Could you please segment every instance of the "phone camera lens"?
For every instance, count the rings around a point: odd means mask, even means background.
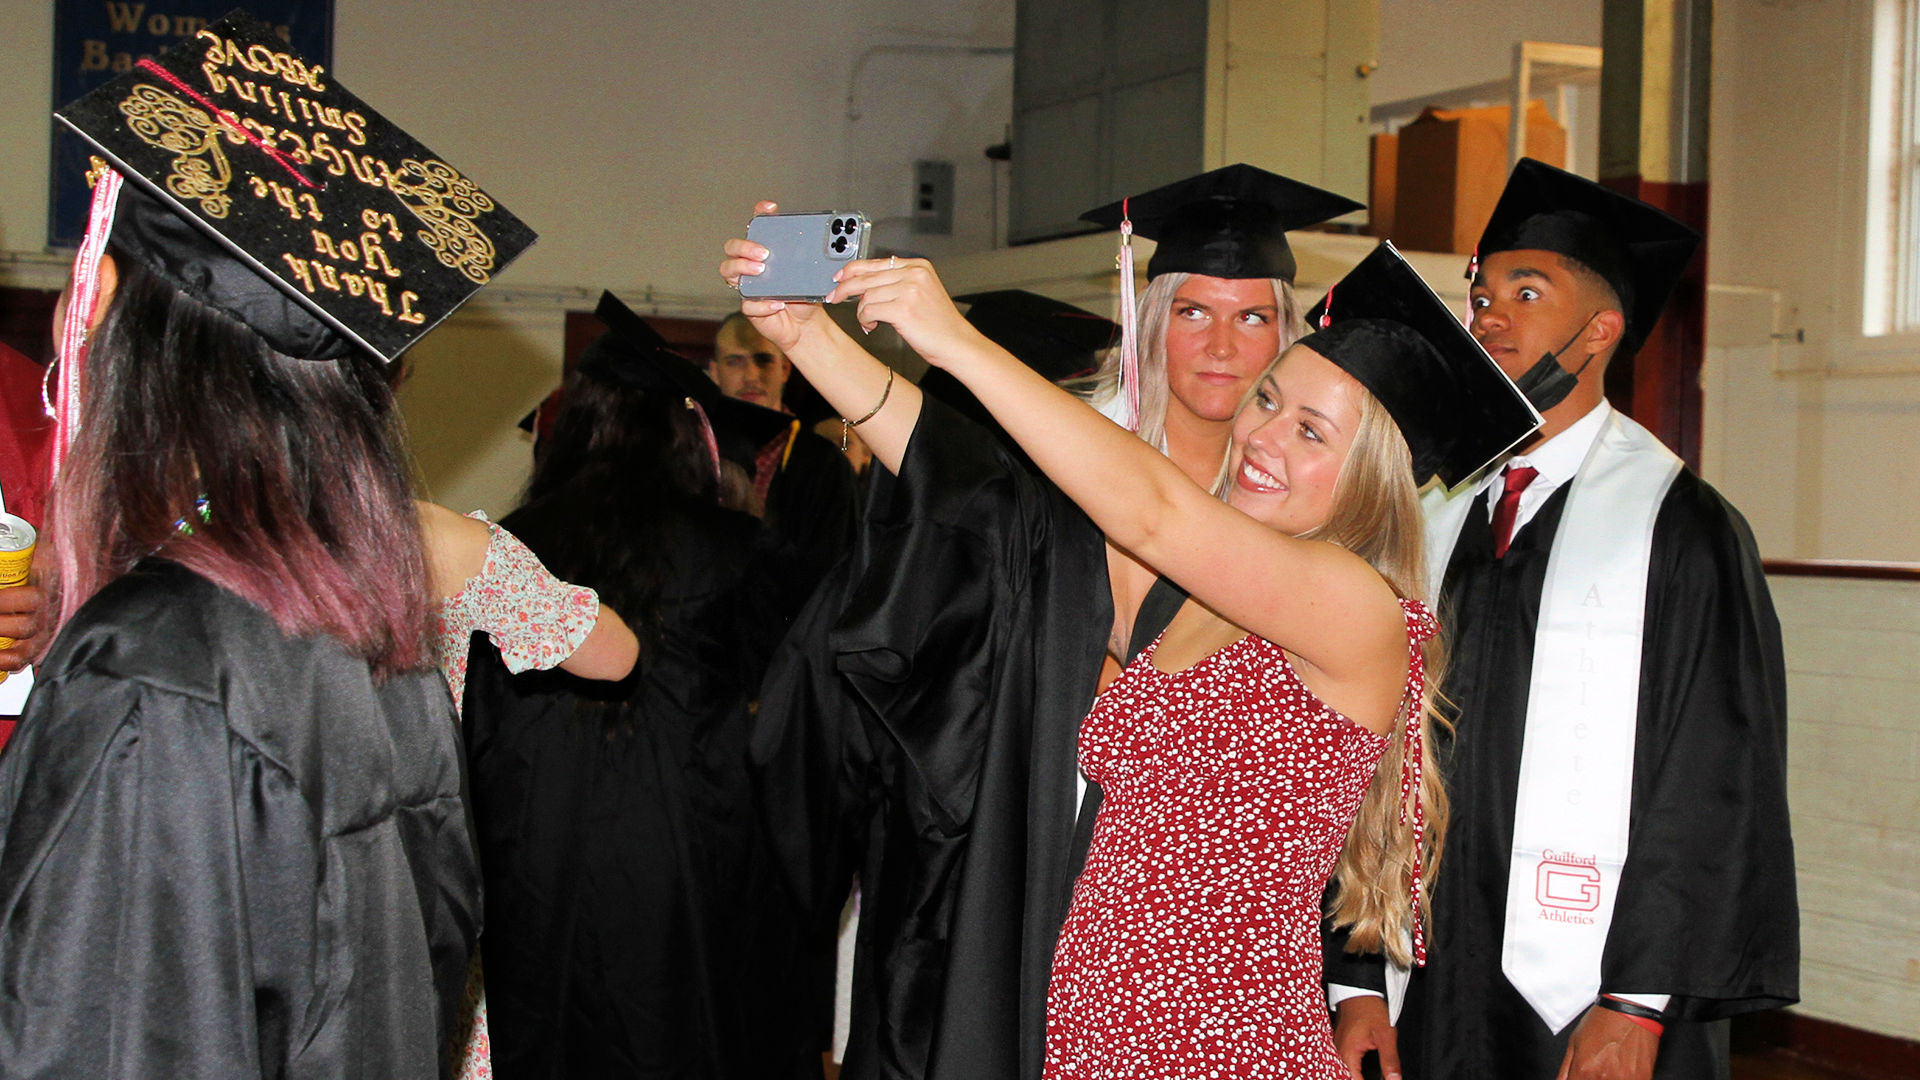
[[[832,240],[831,247],[837,253],[845,252],[847,245],[847,240],[844,236]]]
[[[843,222],[839,219],[833,219],[830,226],[830,230],[833,235],[837,236],[841,235],[843,228]]]

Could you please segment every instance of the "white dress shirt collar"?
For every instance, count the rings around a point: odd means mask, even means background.
[[[1526,453],[1514,455],[1504,464],[1509,467],[1533,467],[1539,473],[1522,493],[1514,527],[1517,532],[1558,488],[1571,481],[1614,411],[1605,399],[1573,424]],[[1490,470],[1476,488],[1475,497],[1503,483],[1504,468]]]

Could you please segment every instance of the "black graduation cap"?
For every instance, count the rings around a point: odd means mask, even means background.
[[[1506,452],[1540,425],[1540,415],[1441,300],[1389,242],[1383,242],[1308,312],[1307,323],[1320,329],[1297,342],[1335,363],[1365,386],[1393,416],[1410,448],[1415,479],[1422,483],[1437,473],[1448,487],[1455,486]]]
[[[1476,259],[1509,250],[1544,250],[1573,258],[1593,270],[1613,287],[1621,302],[1626,326],[1620,353],[1628,355],[1644,341],[1700,242],[1701,234],[1664,212],[1581,177],[1530,158],[1523,158],[1515,167],[1476,248]]]
[[[196,298],[245,322],[283,354],[312,359],[338,358],[357,345],[390,361],[446,317],[533,242],[535,234],[465,176],[342,87],[331,73],[297,55],[266,25],[237,9],[183,43],[67,105],[55,114],[126,177],[111,238],[116,247]]]
[[[794,416],[725,396],[703,371],[673,350],[663,337],[645,320],[610,292],[603,292],[595,316],[609,329],[582,352],[576,369],[663,395],[691,399],[704,410],[724,457],[753,472],[757,452],[781,432],[795,423]]]
[[[1361,202],[1242,163],[1223,167],[1085,212],[1080,219],[1117,229],[1124,215],[1131,218],[1135,234],[1158,241],[1147,270],[1149,280],[1167,272],[1186,272],[1227,279],[1278,278],[1291,282],[1298,268],[1284,233],[1363,208]]]
[[[1115,343],[1120,328],[1113,321],[1074,306],[1029,291],[1016,289],[975,293],[953,298],[970,306],[965,316],[981,333],[1054,383],[1091,374],[1098,365],[1098,353]]]

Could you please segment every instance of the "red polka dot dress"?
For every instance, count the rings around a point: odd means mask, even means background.
[[[1321,980],[1320,908],[1323,892],[1388,739],[1357,726],[1319,701],[1301,682],[1279,647],[1251,634],[1183,671],[1169,675],[1152,666],[1159,641],[1140,654],[1098,700],[1081,730],[1080,765],[1104,790],[1092,842],[1054,958],[1050,985],[1045,1075],[1050,1078],[1278,1077],[1342,1080],[1349,1075],[1335,1055]],[[1415,701],[1425,680],[1417,646],[1438,629],[1423,604],[1403,600],[1412,654],[1407,691]]]

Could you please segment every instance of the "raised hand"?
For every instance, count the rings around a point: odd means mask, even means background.
[[[809,324],[820,313],[820,305],[790,301],[757,300],[742,298],[741,309],[759,332],[784,352],[791,352],[799,343]],[[765,260],[769,253],[764,246],[742,238],[730,238],[723,246],[725,257],[719,267],[720,276],[729,287],[738,291],[741,277],[756,276],[765,271]],[[776,213],[778,209],[776,202],[764,200],[756,203],[753,211],[755,216]]]
[[[961,316],[930,263],[923,259],[888,258],[851,261],[836,276],[838,284],[828,301],[858,300],[857,313],[861,327],[869,331],[882,322],[892,325],[906,343],[930,363],[943,368],[985,343],[985,339]]]

